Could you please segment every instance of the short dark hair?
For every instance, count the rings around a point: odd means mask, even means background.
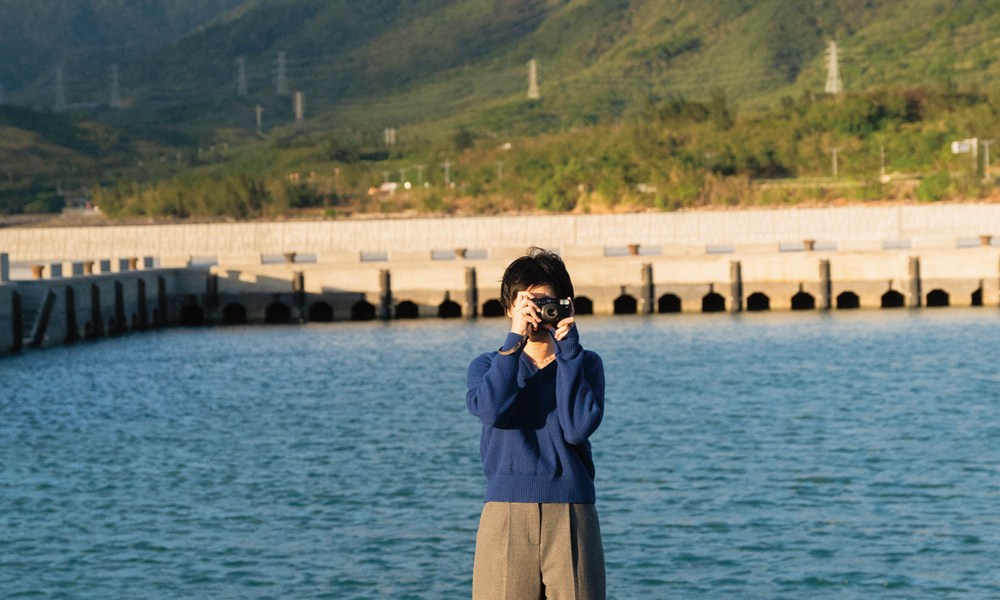
[[[573,285],[569,274],[561,258],[553,252],[537,247],[531,247],[524,256],[513,261],[504,272],[501,283],[500,300],[505,312],[513,306],[518,293],[532,287],[547,284],[552,286],[554,292],[558,298],[572,298],[574,294]]]

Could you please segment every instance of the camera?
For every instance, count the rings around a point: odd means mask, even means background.
[[[541,320],[543,324],[555,324],[563,319],[571,316],[572,312],[572,302],[568,299],[562,299],[547,297],[533,299],[534,303],[539,307]]]

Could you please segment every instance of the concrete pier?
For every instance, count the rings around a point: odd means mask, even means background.
[[[295,323],[412,318],[490,318],[503,316],[498,284],[508,263],[535,242],[561,253],[574,279],[578,314],[759,312],[764,311],[929,308],[942,306],[1000,306],[1000,206],[936,207],[937,213],[902,207],[888,211],[748,211],[715,215],[607,215],[593,218],[541,217],[551,228],[521,218],[430,219],[391,222],[295,224],[274,242],[275,224],[220,225],[197,230],[219,238],[212,240],[187,238],[206,254],[184,255],[165,241],[198,226],[102,229],[111,246],[129,251],[109,258],[107,254],[80,255],[73,239],[65,240],[50,230],[0,230],[0,352],[70,343],[171,325],[243,325],[245,323]],[[347,249],[339,238],[334,245],[327,234],[332,231],[353,232],[364,244]],[[146,239],[160,240],[173,253],[157,256]],[[891,222],[861,222],[859,216],[888,216]],[[699,239],[688,229],[692,224],[705,227]],[[67,239],[84,235],[78,230],[60,231]],[[540,237],[522,245],[516,243],[531,234]],[[955,209],[946,220],[942,208]],[[939,219],[937,231],[928,219]]]
[[[205,281],[209,275],[206,270],[180,269],[157,269],[146,271],[133,271],[104,275],[89,275],[54,279],[0,282],[0,353],[17,352],[24,348],[36,348],[141,331],[154,327],[182,324],[182,300],[190,296],[186,292]]]

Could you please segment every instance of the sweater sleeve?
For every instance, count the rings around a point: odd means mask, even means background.
[[[520,390],[518,383],[518,376],[519,363],[522,350],[518,350],[509,355],[490,353],[480,355],[469,366],[467,380],[467,406],[469,411],[487,426],[503,425],[508,417]],[[501,350],[508,350],[521,344],[522,337],[510,332]]]
[[[565,339],[556,342],[558,366],[556,384],[556,400],[558,417],[566,442],[575,445],[585,443],[599,426],[603,418],[605,384],[603,362],[597,353],[584,351],[579,342],[579,334],[576,327],[572,327]]]

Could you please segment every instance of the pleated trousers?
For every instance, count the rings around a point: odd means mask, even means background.
[[[484,505],[477,536],[473,578],[473,600],[604,600],[606,596],[604,554],[597,512],[593,504],[552,504],[489,502]]]

